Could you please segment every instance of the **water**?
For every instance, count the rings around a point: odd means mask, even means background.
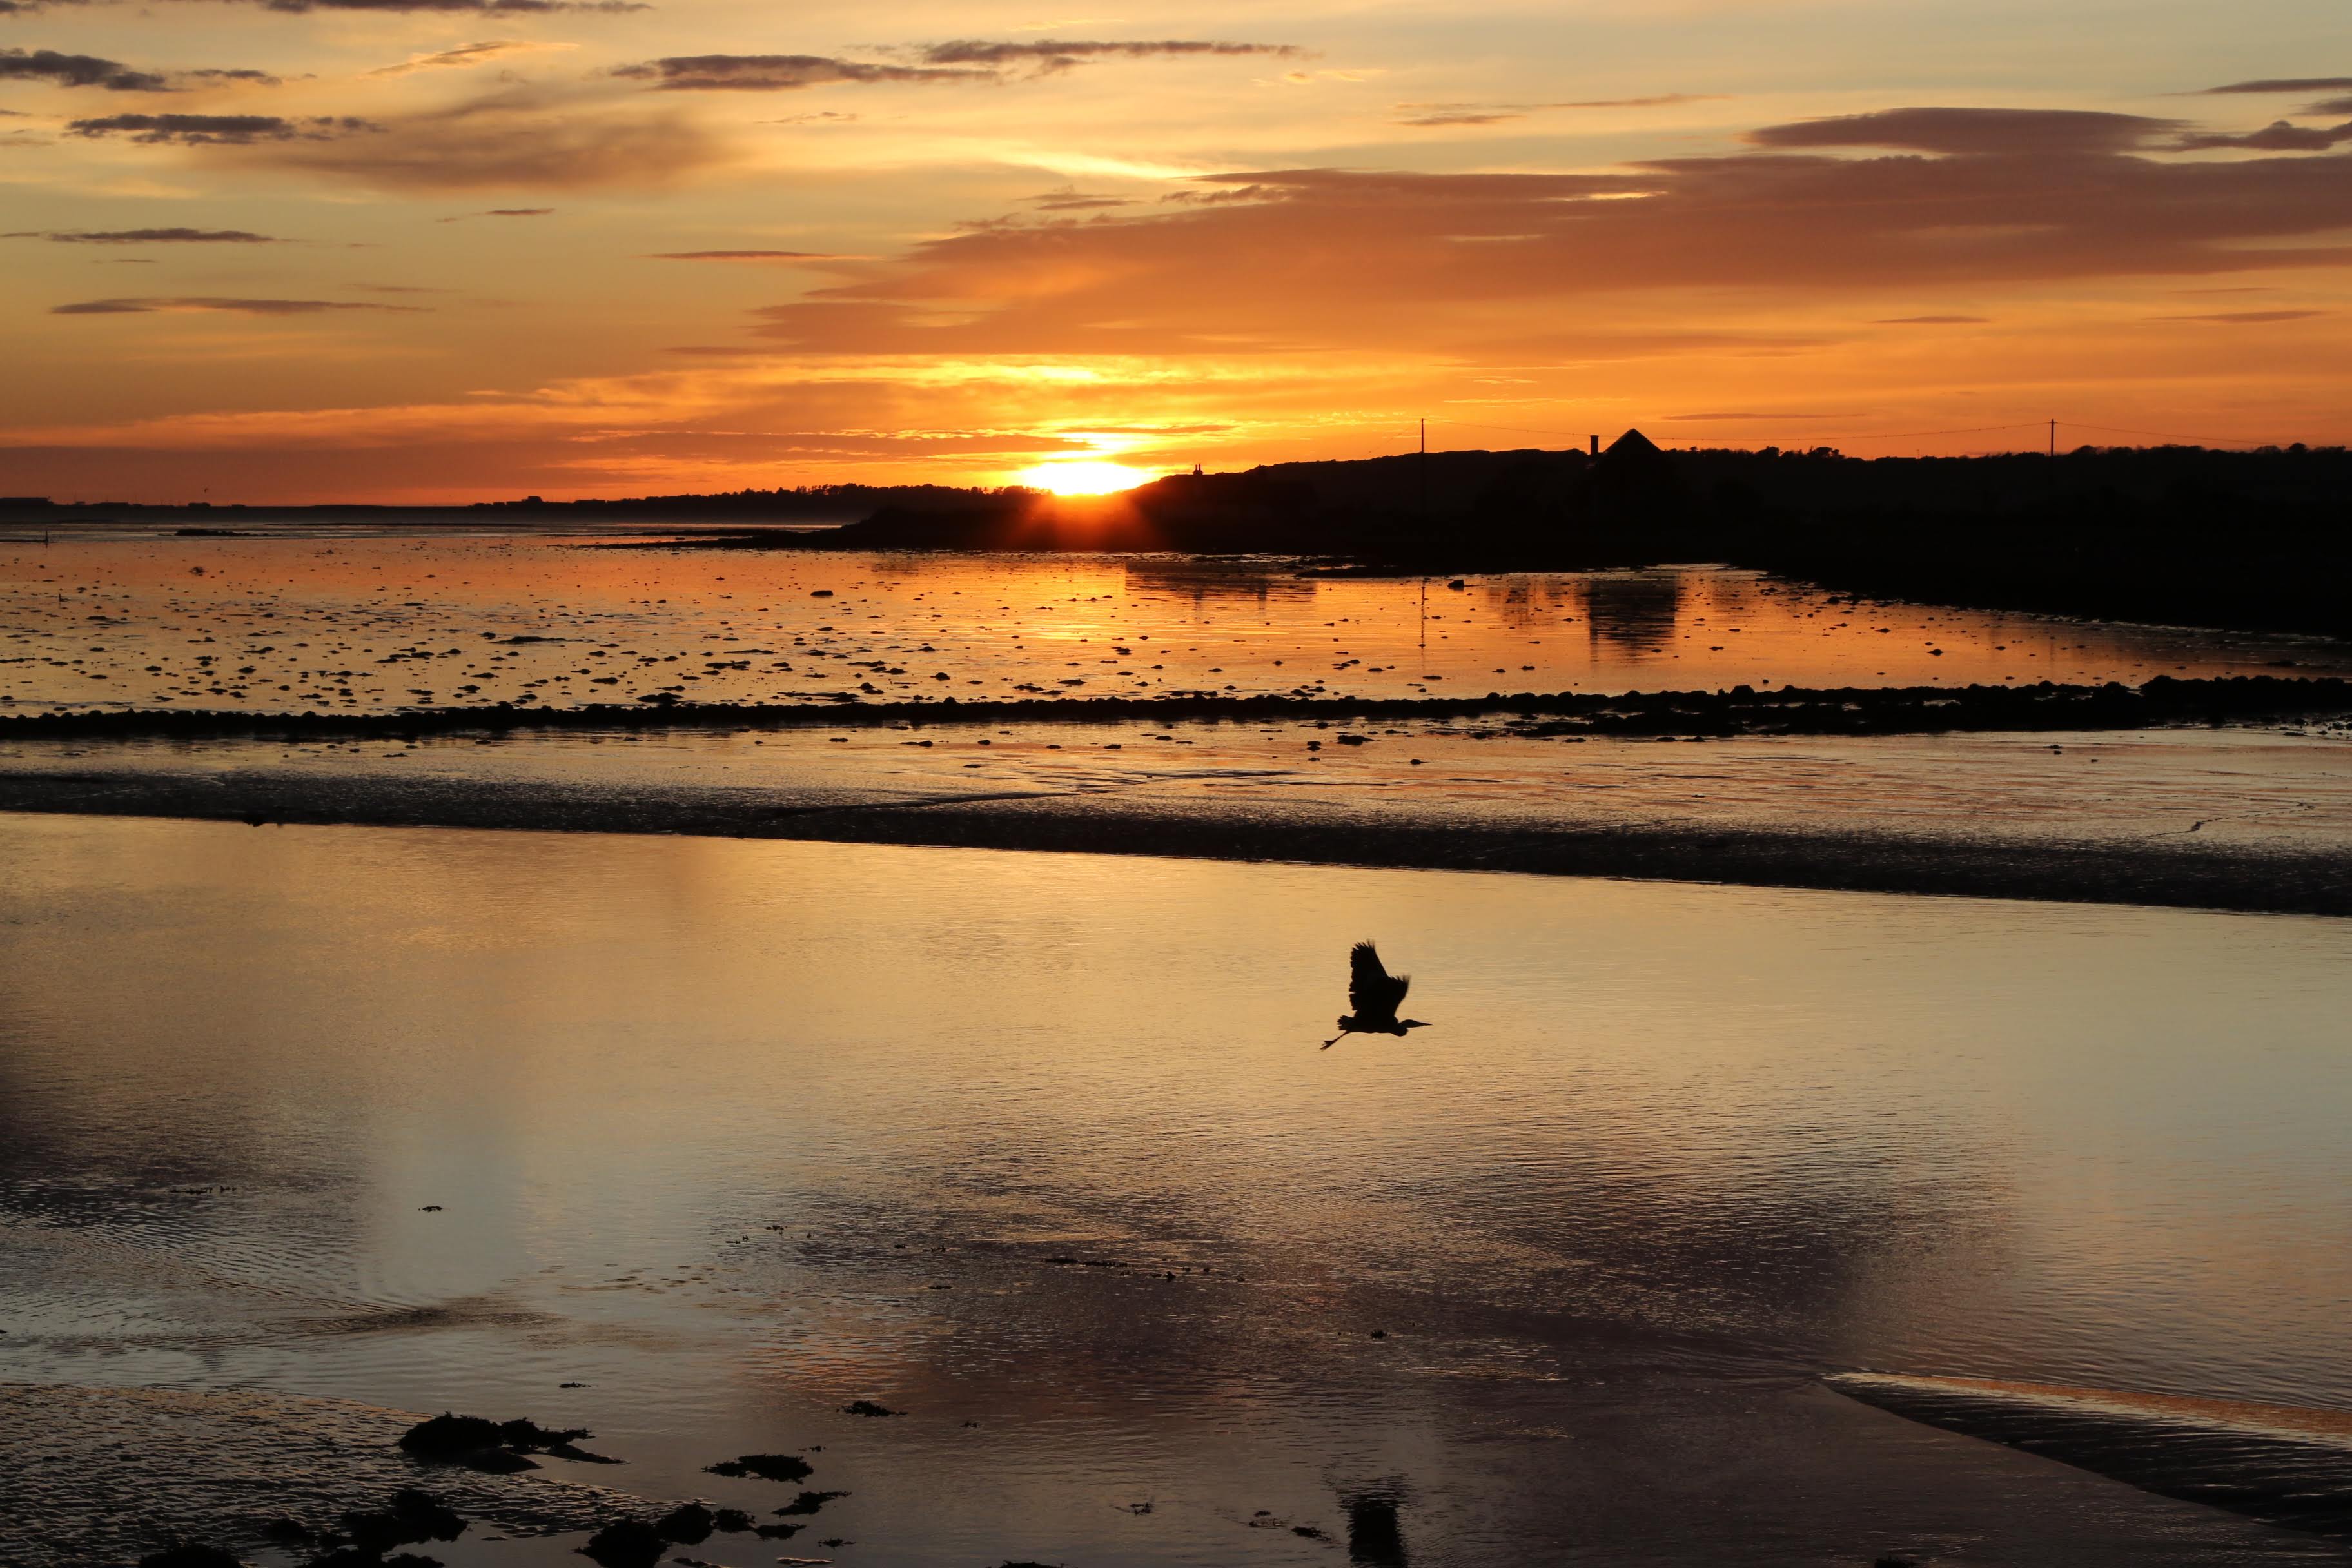
[[[666,697],[699,701],[793,702],[1160,695],[1193,691],[1360,697],[1800,686],[2139,681],[2153,676],[2352,670],[2352,652],[2323,640],[2116,626],[1846,599],[1744,571],[1699,568],[1473,578],[1462,591],[1416,581],[1304,579],[1288,561],[1205,563],[1170,557],[1013,557],[607,549],[620,535],[277,528],[246,539],[180,539],[148,529],[75,529],[49,543],[0,539],[0,711],[142,707],[363,712],[514,700],[559,707]]]
[[[1716,1561],[2281,1562],[2333,1548],[1864,1407],[1818,1381],[1853,1367],[2351,1410],[2352,1072],[2344,1057],[2352,930],[2328,921],[1545,879],[824,845],[0,817],[0,1384],[232,1393],[584,1424],[628,1467],[584,1478],[646,1497],[774,1505],[779,1489],[700,1473],[736,1452],[810,1452],[820,1487],[852,1491],[793,1543],[718,1536],[693,1554],[743,1568],[786,1552],[853,1563],[1333,1562],[1355,1525],[1395,1509],[1402,1555],[1360,1534],[1355,1562]],[[1315,1049],[1341,1005],[1346,943],[1366,934],[1414,974],[1415,1037]],[[431,1549],[452,1563],[561,1562],[578,1537]],[[14,1510],[26,1559],[55,1515]],[[873,1422],[838,1413],[856,1397],[909,1412]]]

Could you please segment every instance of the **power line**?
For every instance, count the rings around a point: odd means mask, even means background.
[[[2181,441],[2208,447],[2227,446],[2262,446],[2269,443],[2254,441],[2221,441],[2182,435],[2101,426],[2081,421],[2061,419],[2056,422],[2063,427],[2075,427],[2108,433],[2138,435],[2161,439]]]
[[[2042,426],[2048,421],[2036,419],[2000,425],[1903,432],[1870,432],[1805,436],[1801,439],[1816,445],[1842,442],[1910,439],[1963,434],[1980,434]],[[2112,434],[2126,434],[2210,447],[2258,447],[2270,443],[2246,440],[2220,440],[2178,434],[2105,426],[2084,421],[2061,418],[2054,422],[2061,428],[2070,427]],[[1578,431],[1507,426],[1453,419],[1441,419],[1435,422],[1467,428],[1559,437],[1572,440],[1579,438]]]

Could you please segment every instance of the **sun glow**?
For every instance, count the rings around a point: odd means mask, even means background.
[[[1129,489],[1147,481],[1151,476],[1145,471],[1122,464],[1102,460],[1045,461],[1031,468],[1021,476],[1022,483],[1064,496],[1102,495]]]

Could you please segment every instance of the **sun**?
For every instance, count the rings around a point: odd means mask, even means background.
[[[1129,489],[1147,481],[1151,477],[1147,472],[1123,464],[1103,460],[1044,461],[1025,470],[1021,477],[1023,483],[1063,496],[1101,495]]]

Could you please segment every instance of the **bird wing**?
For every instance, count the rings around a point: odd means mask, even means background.
[[[1356,943],[1350,952],[1349,1002],[1354,1016],[1369,1021],[1385,1017],[1393,1018],[1409,988],[1409,976],[1391,976],[1385,969],[1372,942],[1366,941]]]

